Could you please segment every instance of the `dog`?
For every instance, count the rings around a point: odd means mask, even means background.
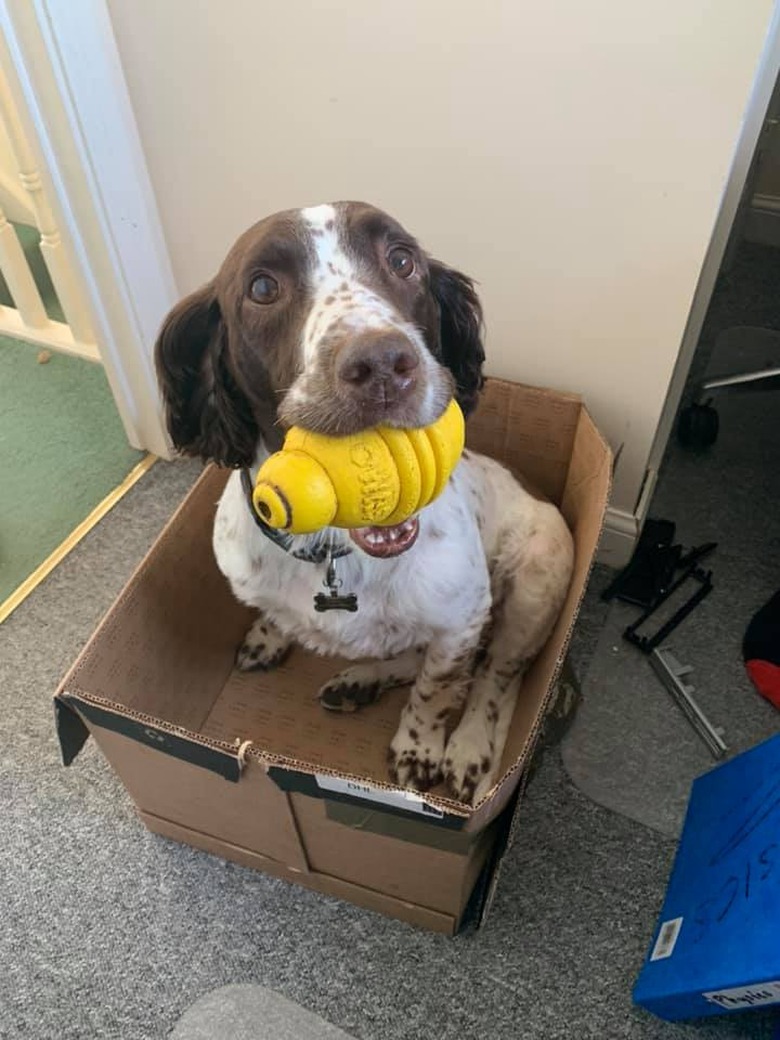
[[[466,449],[442,494],[416,516],[394,528],[331,529],[308,536],[283,535],[263,526],[251,508],[251,489],[260,463],[281,444],[286,427],[297,425],[329,435],[351,434],[381,424],[404,429],[434,423],[454,396],[466,416],[475,409],[483,380],[482,310],[472,279],[428,256],[398,222],[371,204],[344,202],[282,212],[259,222],[238,238],[214,280],[179,303],[164,321],[154,352],[170,437],[178,450],[233,469],[217,509],[213,538],[216,560],[237,598],[260,612],[237,653],[237,668],[274,668],[294,644],[356,662],[320,689],[321,704],[331,710],[355,710],[396,685],[413,684],[389,750],[390,778],[398,786],[424,791],[444,780],[453,799],[477,805],[493,787],[524,670],[548,638],[568,591],[573,563],[572,537],[558,509],[529,492],[499,463]],[[314,609],[313,596],[324,580],[357,596],[358,611]]]

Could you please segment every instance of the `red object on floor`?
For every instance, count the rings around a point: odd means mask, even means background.
[[[748,626],[743,642],[743,656],[749,677],[760,693],[780,710],[780,590],[756,613]]]
[[[745,663],[749,677],[761,694],[769,700],[776,708],[780,709],[780,665],[761,660],[752,660]]]

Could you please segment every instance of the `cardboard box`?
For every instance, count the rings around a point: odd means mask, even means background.
[[[634,989],[634,1001],[662,1018],[672,1021],[780,1004],[780,734],[707,773],[694,782],[686,818],[664,904],[647,960]]]
[[[476,886],[472,909],[478,918],[489,903],[501,857],[510,835],[524,776],[560,669],[597,546],[610,486],[611,455],[579,398],[491,379],[468,429],[469,446],[502,460],[559,503],[575,536],[576,560],[572,586],[554,633],[528,673],[508,737],[499,782],[489,798],[473,808],[449,799],[443,787],[422,796],[390,786],[385,757],[409,690],[399,688],[356,714],[338,715],[321,710],[314,693],[344,663],[295,650],[275,672],[242,674],[232,669],[235,654],[253,614],[235,601],[212,556],[211,533],[215,507],[228,473],[208,467],[129,582],[56,693],[56,715],[64,762],[70,764],[91,732],[131,795],[146,825],[155,832],[421,926],[451,934],[457,931]]]

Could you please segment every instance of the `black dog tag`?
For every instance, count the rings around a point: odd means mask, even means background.
[[[343,595],[338,594],[334,589],[329,594],[319,593],[314,596],[314,609],[318,612],[325,612],[331,610],[345,610],[351,612],[356,612],[358,608],[357,596],[354,593]]]
[[[318,612],[325,612],[331,610],[345,610],[349,612],[356,612],[358,608],[357,594],[339,594],[341,582],[336,576],[335,563],[329,551],[327,559],[327,567],[326,576],[323,585],[328,589],[328,593],[317,593],[314,597],[314,609]]]

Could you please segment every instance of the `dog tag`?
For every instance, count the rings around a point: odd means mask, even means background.
[[[314,609],[318,612],[325,612],[331,610],[345,610],[349,612],[356,612],[358,608],[357,595],[353,593],[347,594],[340,594],[341,581],[336,577],[335,561],[329,551],[328,555],[326,575],[323,585],[328,589],[328,593],[317,593],[314,597]]]
[[[314,609],[318,612],[325,612],[331,610],[345,610],[351,612],[356,612],[358,608],[357,597],[355,594],[349,594],[341,595],[334,591],[329,594],[319,593],[314,596]]]

